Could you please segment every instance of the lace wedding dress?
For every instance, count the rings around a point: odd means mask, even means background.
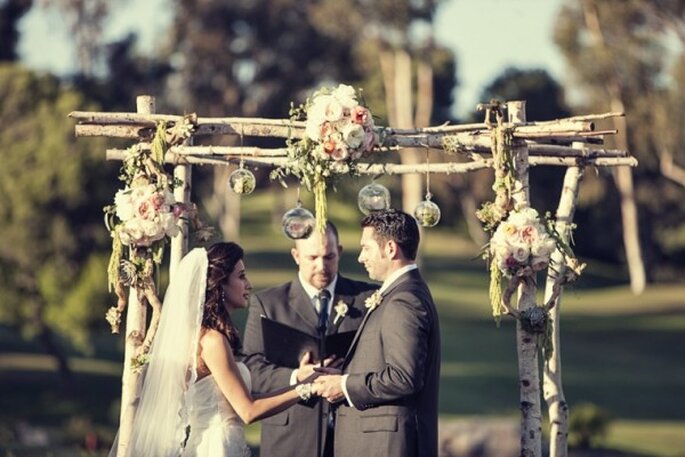
[[[250,451],[245,441],[244,424],[221,392],[212,375],[209,375],[198,381],[190,387],[187,393],[189,412],[190,433],[182,457],[250,457]],[[251,380],[248,368],[242,363],[237,363],[241,375],[248,389],[251,390]]]

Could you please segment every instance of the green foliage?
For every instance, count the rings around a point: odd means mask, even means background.
[[[685,137],[681,126],[685,116],[683,84],[683,35],[675,27],[682,19],[682,2],[646,2],[635,0],[592,1],[567,3],[558,17],[553,37],[564,55],[582,102],[575,107],[578,112],[626,111],[625,123],[613,124],[599,121],[597,128],[618,128],[619,135],[609,138],[605,147],[629,150],[639,161],[638,167],[633,169],[634,192],[640,218],[640,233],[647,270],[654,279],[680,277],[676,270],[683,267],[685,242],[667,236],[682,227],[685,219],[685,202],[682,185],[665,179],[660,170],[659,157],[669,151],[681,168],[685,162],[685,151],[681,146]],[[580,199],[582,205],[593,204],[593,208],[586,208],[578,214],[579,228],[577,237],[580,254],[591,254],[609,260],[620,260],[623,256],[621,231],[616,221],[620,220],[618,196],[611,181],[587,173]],[[674,45],[675,35],[682,41]],[[604,227],[599,232],[592,227]]]
[[[86,109],[88,104],[81,94],[65,87],[55,77],[30,72],[14,65],[0,65],[0,122],[3,126],[0,136],[0,148],[3,152],[3,165],[0,169],[0,287],[3,291],[3,299],[0,303],[0,320],[19,326],[27,336],[49,327],[58,328],[74,342],[85,346],[87,330],[103,312],[106,299],[106,282],[96,283],[103,278],[98,272],[106,268],[97,252],[104,250],[108,237],[101,218],[102,199],[110,187],[101,183],[115,183],[113,168],[102,166],[102,141],[75,140],[72,124],[66,116],[73,110]]]
[[[598,446],[605,439],[611,420],[609,414],[597,405],[590,403],[581,403],[571,408],[569,420],[569,436],[568,438],[569,446],[584,449]]]

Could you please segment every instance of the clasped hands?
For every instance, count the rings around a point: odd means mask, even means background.
[[[311,394],[324,398],[331,403],[335,403],[340,401],[344,398],[344,394],[342,390],[341,370],[340,369],[344,360],[333,356],[323,360],[323,366],[318,363],[313,363],[311,359],[311,353],[307,351],[301,359],[297,374],[297,378],[298,382],[312,384]]]

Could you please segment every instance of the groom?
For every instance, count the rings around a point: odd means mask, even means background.
[[[331,402],[347,401],[338,407],[335,428],[335,457],[358,457],[363,455],[407,457],[437,457],[437,417],[440,358],[440,341],[437,312],[429,290],[418,270],[415,260],[419,242],[419,229],[413,217],[401,211],[391,209],[372,213],[362,220],[361,252],[358,260],[365,266],[371,279],[383,282],[379,294],[375,294],[366,301],[368,310],[346,357],[341,374],[330,374],[319,377],[315,382],[317,391]]]

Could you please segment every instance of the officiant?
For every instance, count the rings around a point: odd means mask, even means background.
[[[274,364],[268,359],[264,349],[263,320],[268,319],[308,334],[317,339],[321,335],[330,335],[355,332],[361,323],[365,312],[364,301],[378,286],[369,283],[348,279],[338,273],[340,257],[343,249],[340,243],[337,228],[330,220],[326,226],[325,235],[315,230],[308,239],[296,240],[290,254],[298,267],[298,275],[290,282],[258,292],[251,297],[244,339],[245,362],[251,371],[253,393],[270,392],[298,382],[310,376],[321,361],[307,353],[300,360],[299,366],[286,366]],[[308,457],[332,456],[334,414],[328,402],[317,397],[307,402],[303,401],[293,407],[262,422],[260,452],[262,456],[279,457],[297,456]],[[346,354],[335,354],[341,358]]]

